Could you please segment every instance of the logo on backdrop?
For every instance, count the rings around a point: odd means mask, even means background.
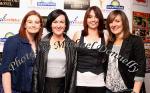
[[[70,20],[70,25],[83,25],[83,20],[81,20],[80,21],[79,16],[78,16],[74,17],[74,18]]]
[[[7,38],[11,36],[14,36],[15,34],[11,32],[7,32],[5,35],[5,38]]]
[[[4,38],[0,38],[0,42],[5,42],[6,41],[8,37],[14,36],[15,34],[11,32],[8,32],[6,33]]]
[[[89,6],[90,8],[90,0],[64,0],[64,9],[68,9],[79,10],[87,10],[88,8]]]
[[[19,7],[19,4],[20,0],[0,0],[0,7],[15,7],[15,8]]]
[[[9,24],[9,23],[13,24],[11,23],[16,24],[20,24],[21,22],[21,20],[17,18],[8,17],[8,14],[5,14],[1,15],[0,13],[0,23],[4,23]]]
[[[124,8],[124,6],[121,6],[119,1],[117,0],[113,0],[110,5],[107,5],[106,8],[109,9],[116,9],[123,10]]]
[[[28,0],[30,1],[30,5],[35,8],[46,8],[44,7],[52,8],[56,8],[56,0]]]
[[[39,2],[37,2],[37,6],[56,6],[56,3],[54,2],[51,1],[53,0],[44,0],[46,1],[42,0]]]

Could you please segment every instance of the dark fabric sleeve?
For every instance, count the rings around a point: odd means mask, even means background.
[[[146,65],[146,60],[145,53],[144,44],[142,38],[138,37],[134,38],[134,42],[133,46],[134,44],[133,49],[134,57],[136,58],[134,58],[138,65],[138,69],[135,75],[137,77],[145,77]]]
[[[14,69],[9,67],[11,66],[10,65],[13,61],[13,65],[15,68],[15,62],[14,61],[16,60],[14,60],[16,56],[17,48],[18,43],[17,45],[17,43],[18,39],[12,38],[8,38],[4,44],[3,52],[2,63],[0,71],[2,73],[9,72],[9,71]]]
[[[33,86],[32,91],[34,93],[39,93],[38,90],[38,71],[40,58],[40,50],[38,48],[36,58],[33,70],[33,78],[32,82]]]

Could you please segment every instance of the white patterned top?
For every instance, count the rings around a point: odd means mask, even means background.
[[[114,45],[112,49],[112,55],[110,52],[109,58],[108,67],[106,79],[106,87],[112,91],[112,92],[116,92],[127,89],[126,85],[125,85],[120,73],[118,69],[118,59],[117,58],[119,54],[121,46],[119,45]]]

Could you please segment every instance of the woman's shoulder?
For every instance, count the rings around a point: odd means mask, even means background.
[[[19,35],[17,34],[15,35],[7,38],[7,39],[5,43],[6,44],[13,44],[14,45],[18,43],[19,41],[20,43]]]
[[[133,34],[132,34],[128,37],[132,38],[137,39],[143,39],[141,37]]]
[[[43,45],[48,44],[49,44],[49,41],[52,35],[52,33],[49,33],[43,37],[40,41],[39,44],[41,45],[45,44]]]
[[[15,38],[15,40],[19,38],[19,35],[17,33],[16,35],[8,37],[7,40],[14,40]]]
[[[7,39],[5,43],[4,44],[3,52],[10,52],[9,54],[11,55],[10,53],[14,53],[13,52],[17,50],[17,49],[20,44],[19,45],[20,41],[17,35],[13,35],[15,36],[12,36],[8,38]]]
[[[144,43],[142,37],[135,35],[130,35],[129,39],[133,45],[138,46],[144,46]]]
[[[73,41],[75,42],[80,39],[81,35],[81,31],[77,31],[77,33],[76,31],[73,37]]]
[[[143,42],[143,41],[142,37],[135,35],[131,34],[129,37],[129,39],[135,41],[139,41]]]

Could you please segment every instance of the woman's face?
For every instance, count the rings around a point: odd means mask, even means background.
[[[52,26],[51,24],[53,34],[60,36],[58,35],[63,35],[64,32],[66,27],[65,18],[65,16],[64,15],[60,15],[52,22]]]
[[[26,32],[30,34],[34,34],[38,33],[41,27],[40,18],[36,15],[32,15],[28,17],[25,24]]]
[[[116,35],[118,37],[119,36],[123,36],[123,29],[122,20],[120,15],[117,15],[113,21],[113,22],[109,24],[110,29],[112,33]]]
[[[97,29],[99,24],[99,20],[95,14],[93,10],[91,10],[87,19],[87,22],[88,28],[93,29]]]

